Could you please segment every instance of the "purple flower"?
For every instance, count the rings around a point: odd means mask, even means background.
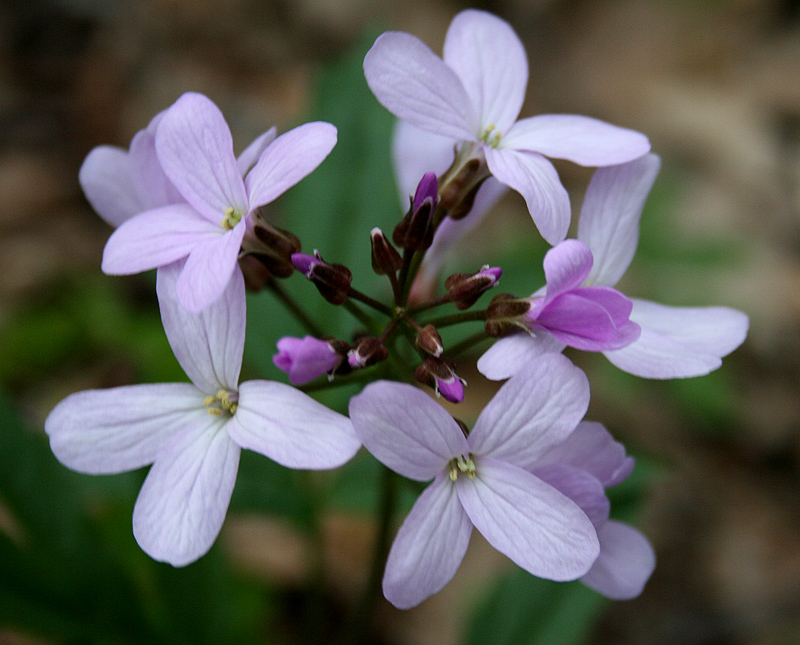
[[[240,273],[234,276],[219,299],[200,314],[189,313],[177,302],[176,286],[183,264],[179,262],[159,269],[157,287],[165,331],[177,359],[193,383],[138,385],[74,393],[59,403],[44,422],[54,454],[66,466],[89,474],[118,473],[153,464],[139,494],[133,513],[133,532],[138,543],[152,558],[182,567],[205,555],[221,529],[235,481],[241,447],[254,450],[289,468],[320,469],[334,468],[348,461],[360,447],[350,421],[288,385],[261,380],[238,384],[245,333],[244,283]]]
[[[350,415],[358,437],[376,458],[403,476],[420,481],[434,480],[418,499],[395,538],[386,567],[382,586],[387,599],[399,608],[411,608],[438,591],[453,577],[466,551],[473,526],[497,549],[533,575],[555,580],[571,580],[587,574],[599,554],[599,544],[593,524],[576,503],[529,471],[541,457],[568,437],[585,413],[590,398],[586,376],[560,354],[546,355],[529,370],[506,383],[484,409],[468,438],[450,415],[423,392],[409,385],[385,381],[370,384],[350,401]]]
[[[278,354],[273,357],[274,364],[280,369],[288,374],[290,382],[294,385],[304,384],[336,368],[341,363],[342,358],[328,342],[306,335],[303,339],[292,337],[284,337],[277,341]]]
[[[467,158],[472,155],[484,156],[492,176],[523,195],[533,218],[543,237],[553,244],[565,239],[570,219],[568,196],[546,156],[567,159],[583,165],[602,166],[627,162],[649,152],[649,142],[643,135],[586,117],[570,115],[544,115],[516,121],[524,99],[528,74],[527,61],[523,46],[510,26],[495,16],[478,10],[466,10],[455,16],[447,33],[442,60],[417,38],[403,32],[387,32],[378,38],[363,62],[368,84],[377,98],[390,112],[420,128],[464,143],[460,154]]]
[[[245,160],[241,167],[233,155],[231,134],[219,109],[202,94],[186,93],[162,117],[155,134],[155,147],[158,161],[166,176],[185,199],[185,203],[167,205],[142,212],[123,223],[111,236],[104,251],[103,270],[111,274],[130,274],[166,265],[183,258],[187,259],[177,286],[178,297],[183,306],[194,312],[200,311],[218,298],[237,269],[237,260],[244,235],[253,224],[251,215],[255,209],[273,200],[316,168],[336,144],[336,128],[328,123],[311,123],[300,126],[278,137],[267,146],[244,179],[242,175],[250,160]]]
[[[693,377],[709,373],[721,366],[721,359],[741,344],[747,334],[748,318],[744,313],[725,307],[672,307],[632,298],[631,321],[641,328],[641,335],[626,347],[602,349],[606,357],[619,368],[637,376],[660,379]],[[612,288],[626,271],[634,255],[638,241],[639,222],[644,203],[660,167],[659,157],[647,155],[630,163],[597,170],[587,190],[578,226],[578,239],[592,251],[594,262],[584,283]],[[478,368],[486,377],[497,380],[508,378],[544,352],[562,350],[564,344],[546,334],[539,334],[535,339],[522,334],[500,339],[479,359]]]

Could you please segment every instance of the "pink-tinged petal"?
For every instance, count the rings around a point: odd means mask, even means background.
[[[267,146],[256,164],[247,175],[246,184],[251,209],[269,203],[309,174],[327,157],[337,142],[337,130],[333,125],[323,122],[314,122],[299,126],[280,136]]]
[[[552,464],[568,464],[586,471],[599,480],[604,488],[612,487],[627,478],[633,470],[634,458],[626,456],[625,446],[615,440],[602,424],[596,422],[582,421],[566,440],[552,449],[540,459],[537,466],[541,467]]]
[[[546,300],[550,300],[557,295],[566,291],[579,287],[591,270],[593,259],[590,249],[583,243],[577,240],[570,239],[562,242],[550,249],[545,255],[543,264],[547,283]]]
[[[87,199],[95,211],[110,225],[116,227],[145,209],[139,199],[134,186],[132,165],[128,153],[120,148],[109,146],[99,146],[90,151],[80,168],[79,181]]]
[[[448,461],[456,456],[467,453],[467,442],[461,430],[452,417],[438,404],[422,391],[408,384],[386,381],[379,381],[368,385],[361,393],[350,399],[349,411],[356,433],[366,449],[389,468],[410,479],[425,481],[432,479],[444,469]]]
[[[237,166],[242,177],[244,178],[256,163],[263,152],[275,139],[277,135],[277,128],[274,126],[255,139],[237,158]]]
[[[419,128],[406,121],[398,119],[395,124],[392,143],[392,155],[399,194],[401,208],[407,210],[409,206],[409,198],[414,194],[421,177],[428,172],[434,172],[438,175],[443,174],[450,166],[454,160],[458,140],[454,138],[438,135]]]
[[[155,136],[156,126],[160,121],[161,113],[154,118],[148,128],[137,133],[132,140],[130,148],[130,157],[133,174],[133,180],[138,198],[143,206],[142,210],[148,210],[185,201],[183,197],[165,174],[157,155],[155,145]]]
[[[615,126],[593,118],[576,115],[539,115],[518,121],[501,141],[501,147],[534,152],[553,158],[565,159],[584,166],[605,166],[622,164],[638,158],[650,151],[650,143],[646,136],[638,132]]]
[[[237,474],[240,449],[228,436],[224,429],[224,420],[208,414],[183,430],[158,456],[147,476],[135,504],[133,516],[133,533],[141,548],[154,559],[178,566],[190,564],[207,553],[219,533],[225,517]]]
[[[604,352],[607,358],[620,369],[641,377],[658,379],[681,378],[705,375],[721,366],[721,359],[739,346],[746,336],[749,324],[748,317],[740,311],[722,307],[689,308],[681,307],[671,307],[647,301],[634,299],[631,320],[641,325],[641,335],[635,342],[620,350]]]
[[[415,606],[442,589],[454,576],[465,554],[472,533],[472,525],[460,502],[453,484],[445,473],[441,473],[422,493],[399,529],[388,556],[383,582],[383,591],[386,598],[399,609],[407,609]]]
[[[455,485],[460,501],[473,524],[492,546],[530,573],[538,577],[559,581],[576,579],[588,571],[599,554],[599,544],[594,526],[582,510],[570,499],[532,474],[505,462],[484,457],[475,460],[476,474],[474,480],[460,475]]]
[[[222,294],[234,275],[242,276],[237,261],[246,228],[246,221],[242,220],[234,228],[222,235],[203,241],[194,247],[188,257],[177,284],[177,294],[181,305],[191,312],[198,313],[216,301]]]
[[[606,495],[602,484],[596,477],[581,469],[565,464],[552,464],[534,469],[533,474],[546,483],[552,486],[576,503],[587,516],[595,527],[601,526],[609,519],[610,503]]]
[[[496,149],[484,146],[488,167],[497,180],[520,193],[525,200],[530,214],[541,235],[549,244],[556,244],[564,240],[568,231],[571,215],[568,195],[551,163],[538,154],[506,149]]]
[[[445,41],[443,55],[445,63],[457,73],[478,114],[480,132],[491,125],[503,134],[513,125],[523,104],[528,78],[528,66],[527,57],[523,46],[513,29],[503,20],[487,12],[475,10],[466,10],[458,14],[451,23]]]
[[[583,372],[561,354],[549,353],[539,357],[507,381],[483,410],[468,438],[470,452],[504,460],[529,470],[535,466],[539,458],[569,435],[586,413],[590,397],[588,380]]]
[[[497,340],[479,359],[477,363],[478,370],[485,376],[491,380],[506,380],[546,353],[552,352],[561,353],[566,345],[544,330],[538,330],[533,337],[525,333],[516,334]]]
[[[350,460],[361,447],[351,423],[347,417],[329,409],[299,390],[281,383],[260,380],[242,383],[239,388],[239,399],[236,413],[228,425],[228,432],[231,438],[242,447],[258,452],[289,468],[316,469],[328,469],[340,466]]]
[[[166,265],[185,257],[199,244],[207,240],[219,237],[223,231],[222,227],[210,223],[187,204],[173,204],[141,213],[123,223],[109,238],[103,253],[102,270],[109,275],[122,275],[133,274]]]
[[[310,336],[305,336],[304,338],[284,337],[278,340],[277,345],[279,352],[273,358],[274,364],[280,369],[288,374],[290,382],[294,385],[304,384],[336,368],[342,361],[342,357],[333,348],[330,343]]]
[[[219,224],[225,217],[227,209],[232,208],[243,216],[249,209],[243,180],[233,152],[231,133],[219,108],[207,97],[196,93],[185,93],[166,112],[162,118],[156,134],[156,148],[159,160],[166,174],[189,204],[210,221]]]
[[[656,561],[654,550],[645,537],[637,530],[625,524],[609,520],[598,532],[601,548],[600,556],[587,574],[580,579],[585,585],[614,600],[627,600],[639,596],[655,567]]]
[[[653,154],[649,154],[627,164],[598,169],[594,174],[586,192],[578,225],[578,238],[590,248],[594,257],[594,264],[586,281],[590,284],[614,286],[626,271],[634,255],[638,242],[640,217],[646,199],[660,168],[660,158]]]
[[[395,115],[422,129],[459,140],[475,140],[478,135],[478,121],[473,105],[456,73],[417,38],[404,32],[386,32],[377,38],[364,60],[364,71],[368,85],[380,103]]]
[[[50,437],[51,448],[58,459],[69,468],[91,474],[111,474],[133,470],[152,463],[160,452],[183,427],[206,414],[203,404],[204,393],[187,383],[124,386],[105,390],[91,390],[74,393],[63,400],[52,410],[45,421],[45,431]]]
[[[241,366],[245,335],[246,311],[244,284],[240,272],[231,280],[219,299],[200,313],[191,313],[179,303],[177,292],[177,284],[184,266],[184,262],[178,262],[158,270],[157,279],[157,291],[164,329],[173,351],[182,368],[197,387],[207,395],[215,395],[220,389],[236,391]]]

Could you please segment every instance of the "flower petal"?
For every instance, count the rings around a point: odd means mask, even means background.
[[[562,242],[550,249],[545,255],[543,263],[547,285],[546,296],[547,301],[564,292],[579,287],[591,270],[593,259],[590,249],[583,243],[577,240],[570,239]]]
[[[364,60],[364,71],[368,85],[380,103],[395,115],[425,130],[460,140],[475,140],[479,132],[478,121],[473,105],[456,73],[417,38],[404,32],[386,32],[377,38]]]
[[[246,177],[248,173],[257,162],[264,150],[275,140],[277,133],[277,128],[273,126],[254,140],[237,158],[237,166],[242,177]]]
[[[197,245],[207,239],[219,237],[223,230],[217,225],[213,225],[186,204],[174,204],[141,213],[124,222],[114,231],[106,244],[103,254],[102,269],[105,273],[112,275],[124,275],[137,273],[169,264],[188,255]]]
[[[587,116],[553,114],[535,116],[518,121],[501,141],[501,147],[525,151],[536,152],[548,157],[566,159],[583,166],[605,166],[622,164],[638,158],[650,151],[650,143],[646,136],[636,131],[618,127]]]
[[[546,483],[552,486],[576,503],[587,516],[595,527],[601,526],[609,519],[610,503],[602,484],[596,477],[581,469],[565,464],[552,464],[535,468],[533,474]]]
[[[653,154],[649,154],[627,164],[598,169],[594,174],[586,192],[578,225],[578,238],[590,248],[594,257],[594,264],[587,279],[588,283],[613,287],[626,271],[635,253],[638,241],[640,216],[646,199],[660,168],[660,158]]]
[[[472,525],[458,498],[455,487],[445,473],[440,473],[431,485],[427,487],[419,497],[397,533],[388,557],[383,582],[384,596],[399,609],[410,609],[442,589],[454,576],[465,554],[472,531]]]
[[[289,468],[318,469],[328,469],[337,467],[349,461],[359,449],[360,445],[352,425],[348,418],[329,409],[307,395],[292,387],[281,383],[260,380],[242,383],[239,388],[239,400],[236,412],[228,427],[229,436],[242,447],[256,451]]]
[[[571,215],[568,195],[562,185],[552,164],[540,155],[508,149],[496,149],[484,146],[488,167],[497,180],[520,193],[523,197],[533,220],[543,238],[551,244],[556,244],[565,239],[569,227]]]
[[[135,504],[133,516],[133,533],[141,548],[153,558],[177,566],[184,566],[196,560],[207,553],[219,533],[225,517],[237,474],[240,448],[227,436],[222,419],[207,414],[184,429],[158,456],[147,476]]]
[[[547,353],[528,365],[505,383],[483,410],[468,438],[471,453],[505,460],[527,470],[534,467],[541,456],[568,436],[587,412],[590,397],[588,380],[583,372],[561,354]]]
[[[183,95],[168,109],[162,118],[156,134],[156,148],[159,160],[166,174],[188,203],[211,222],[219,224],[226,215],[226,209],[231,208],[243,216],[249,211],[243,179],[234,156],[231,134],[225,119],[217,106],[204,95],[190,92]]]
[[[333,125],[323,122],[313,122],[299,126],[281,135],[266,148],[255,165],[246,178],[246,185],[251,209],[269,203],[309,174],[327,157],[337,142],[337,130]]]
[[[655,567],[656,560],[654,551],[648,541],[639,531],[625,524],[609,520],[598,532],[601,548],[600,556],[587,574],[580,579],[585,585],[614,600],[627,600],[639,596]]]
[[[473,104],[479,119],[479,131],[492,125],[503,134],[513,125],[523,104],[528,78],[528,67],[527,58],[523,45],[509,24],[490,13],[476,10],[465,10],[458,14],[451,23],[446,36],[443,55],[445,63],[456,72]]]
[[[244,346],[246,318],[245,292],[241,274],[232,280],[218,300],[198,314],[187,311],[178,300],[177,287],[184,265],[182,261],[158,270],[157,279],[157,291],[164,329],[176,358],[193,383],[206,395],[215,395],[219,389],[235,391],[237,387]]]
[[[455,483],[459,498],[470,520],[490,544],[528,572],[539,577],[559,581],[576,579],[588,571],[599,554],[599,544],[594,527],[582,510],[570,499],[532,474],[505,462],[484,457],[475,460],[476,474],[474,480],[461,475]]]
[[[478,370],[485,376],[491,380],[504,380],[509,378],[542,355],[549,352],[562,352],[566,345],[544,330],[539,330],[533,337],[525,333],[519,333],[499,339],[480,357],[477,363]]]
[[[722,307],[689,308],[681,307],[671,307],[647,301],[634,299],[630,319],[641,326],[641,336],[635,342],[620,350],[603,352],[614,365],[629,373],[646,378],[663,379],[701,376],[718,368],[721,364],[721,359],[740,345],[746,336],[749,324],[748,317],[740,311]]]
[[[144,210],[134,187],[131,161],[127,152],[120,148],[109,146],[100,146],[91,150],[82,164],[79,173],[79,181],[87,199],[95,211],[110,225],[116,227]]]
[[[357,435],[368,451],[380,461],[393,470],[408,478],[421,481],[431,480],[443,470],[450,459],[467,452],[467,442],[460,428],[446,411],[421,390],[406,384],[387,381],[379,381],[369,385],[359,394],[350,399],[349,412]]]
[[[93,474],[110,474],[133,470],[152,463],[163,448],[184,427],[195,419],[207,416],[203,403],[203,393],[189,383],[124,386],[105,390],[90,390],[74,393],[58,403],[45,420],[45,431],[50,437],[51,448],[60,462],[77,471]]]
[[[143,211],[186,201],[166,175],[157,156],[155,145],[155,135],[157,127],[164,113],[163,112],[152,119],[147,129],[139,131],[133,138],[130,148],[130,157],[133,175],[134,186]]]

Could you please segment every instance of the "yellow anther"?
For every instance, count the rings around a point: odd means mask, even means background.
[[[231,393],[220,388],[216,395],[209,395],[204,398],[204,405],[207,409],[208,413],[215,416],[220,416],[225,412],[231,415],[235,413],[238,406],[237,402],[231,400]]]
[[[225,211],[225,216],[221,222],[221,226],[227,230],[233,229],[240,221],[242,217],[242,214],[231,207],[227,207]]]
[[[495,125],[491,124],[484,129],[479,138],[479,140],[493,148],[497,148],[502,138],[502,133],[497,130]]]
[[[454,482],[457,480],[459,473],[465,473],[470,479],[474,479],[476,472],[475,464],[471,456],[466,458],[462,456],[452,460],[449,464],[449,478]]]

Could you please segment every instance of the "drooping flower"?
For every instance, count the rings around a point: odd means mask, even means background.
[[[364,69],[368,84],[377,98],[391,113],[422,129],[463,143],[459,153],[463,161],[474,158],[485,161],[491,174],[504,184],[521,193],[542,236],[553,245],[565,238],[570,218],[568,197],[552,165],[544,156],[567,159],[586,166],[603,166],[624,163],[647,153],[650,148],[647,138],[639,133],[586,117],[573,115],[544,115],[516,121],[523,102],[528,78],[528,66],[524,48],[513,30],[506,22],[486,12],[466,9],[455,17],[447,31],[442,60],[415,36],[401,32],[387,32],[379,37],[365,58]]]
[[[336,127],[320,122],[302,125],[282,135],[267,145],[246,177],[233,154],[231,134],[219,109],[205,96],[188,92],[163,114],[155,135],[155,150],[163,172],[186,201],[147,210],[124,222],[111,236],[104,251],[103,270],[111,274],[130,274],[166,265],[183,258],[187,259],[177,286],[180,303],[191,311],[198,312],[218,298],[237,269],[237,260],[245,233],[255,225],[254,210],[272,201],[315,169],[325,158],[336,143]]]
[[[206,554],[221,529],[235,481],[241,448],[254,450],[289,468],[320,469],[334,468],[348,461],[360,447],[350,421],[288,385],[260,380],[238,383],[245,333],[244,283],[240,273],[234,276],[218,300],[198,315],[188,312],[178,302],[176,286],[183,268],[181,261],[158,270],[157,288],[166,335],[178,360],[193,383],[146,384],[74,393],[59,403],[44,422],[53,452],[62,463],[78,471],[93,474],[119,473],[153,464],[139,494],[133,513],[133,532],[138,543],[152,558],[181,567]]]
[[[599,542],[591,521],[575,502],[529,471],[541,457],[568,437],[585,413],[589,399],[588,382],[584,374],[561,355],[551,354],[538,361],[531,369],[506,383],[482,412],[471,433],[466,437],[458,423],[427,395],[410,385],[384,381],[371,384],[350,401],[350,415],[359,439],[376,458],[401,475],[419,481],[434,480],[420,496],[398,532],[388,558],[382,586],[387,599],[399,608],[411,608],[441,589],[454,575],[465,553],[473,526],[496,548],[533,575],[555,580],[571,580],[587,574],[599,554]]]
[[[706,374],[721,366],[721,359],[741,344],[747,334],[748,318],[744,313],[725,307],[673,307],[632,298],[631,321],[641,328],[640,336],[625,347],[603,349],[603,353],[617,367],[637,376],[660,379],[692,377]],[[587,285],[613,287],[626,271],[634,255],[638,241],[639,222],[644,203],[660,167],[659,157],[650,154],[627,164],[597,170],[587,190],[579,221],[578,238],[592,251],[594,262],[583,283]],[[544,352],[562,350],[564,345],[546,334],[540,334],[535,337],[519,334],[498,340],[479,360],[478,369],[489,378],[498,380],[510,377]]]

